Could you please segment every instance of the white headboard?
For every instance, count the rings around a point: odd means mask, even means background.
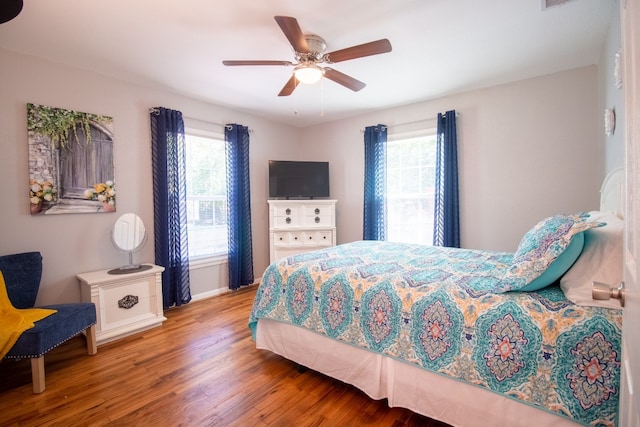
[[[624,168],[620,167],[613,170],[606,176],[601,188],[600,211],[614,211],[618,217],[623,218],[624,213],[625,188],[624,183],[625,177]]]

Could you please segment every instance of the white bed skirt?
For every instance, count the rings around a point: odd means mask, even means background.
[[[466,427],[486,426],[499,427],[531,427],[568,427],[581,425],[567,419],[519,402],[513,399],[419,368],[415,366],[346,344],[292,325],[270,320],[259,319],[256,333],[256,348],[273,352],[313,370],[357,387],[373,399],[388,399],[389,406],[406,408],[423,415],[455,426]]]

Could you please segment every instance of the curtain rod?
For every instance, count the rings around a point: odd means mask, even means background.
[[[387,129],[411,125],[420,123],[424,123],[435,122],[437,119],[437,117],[433,117],[431,118],[427,118],[413,121],[409,122],[400,123],[389,125],[386,126]]]
[[[216,126],[223,128],[227,128],[225,129],[230,130],[232,129],[231,125],[212,122],[205,120],[193,117],[187,116],[183,116],[184,118],[188,120],[192,120],[201,122],[215,126]]]
[[[437,120],[437,116],[433,117],[421,119],[409,122],[388,125],[387,128],[414,124],[425,122],[428,122]],[[460,116],[460,113],[456,112],[455,115],[456,119]]]
[[[402,126],[410,125],[425,122],[429,122],[438,120],[437,119],[437,115],[436,117],[426,118],[404,123],[399,123],[385,126],[386,129],[391,128]],[[455,115],[456,118],[460,117],[460,113],[456,112]],[[361,133],[364,133],[364,129],[361,129]]]
[[[183,114],[183,118],[190,120],[193,120],[198,121],[223,128],[227,128],[225,129],[230,130],[232,129],[232,125],[228,124],[223,124],[197,118],[184,115]],[[149,112],[155,114],[159,114],[159,110],[156,108],[149,108]],[[249,129],[249,133],[253,133],[253,129]]]

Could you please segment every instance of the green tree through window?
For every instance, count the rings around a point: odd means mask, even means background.
[[[185,134],[186,154],[187,215],[187,224],[189,244],[189,258],[194,258],[227,254],[228,249],[227,236],[226,166],[225,144],[224,140],[206,136]]]
[[[425,136],[396,140],[387,142],[387,238],[390,241],[412,243],[432,244],[433,236],[436,142],[436,135]]]

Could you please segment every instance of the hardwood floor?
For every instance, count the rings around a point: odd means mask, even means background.
[[[374,401],[355,388],[312,371],[299,372],[293,363],[272,353],[256,349],[247,326],[248,317],[255,293],[255,286],[251,288],[188,304],[164,313],[168,319],[162,326],[100,346],[95,356],[87,356],[83,336],[76,337],[45,355],[46,391],[36,396],[32,392],[29,361],[4,360],[0,365],[0,426],[76,425],[109,426],[337,426],[414,426],[443,427],[447,425],[399,408],[388,408],[386,401]]]

